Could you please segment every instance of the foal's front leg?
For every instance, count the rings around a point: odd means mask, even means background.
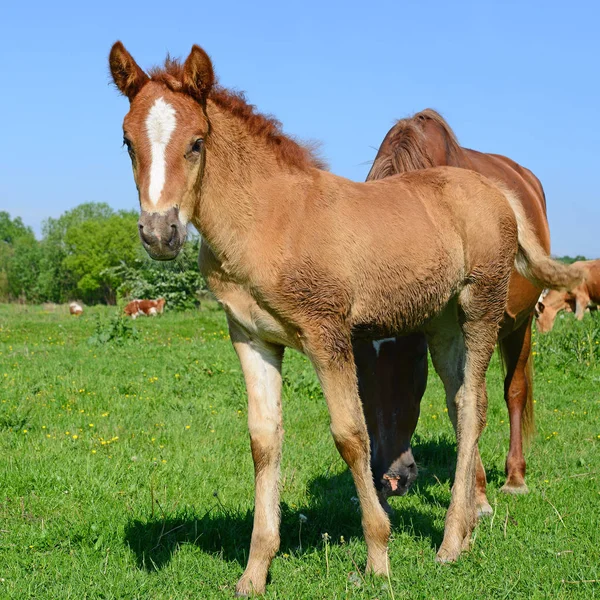
[[[280,545],[279,479],[281,451],[283,435],[281,408],[281,366],[283,354],[283,347],[252,339],[240,327],[230,320],[229,325],[232,342],[240,360],[245,379],[248,396],[248,421],[255,472],[255,506],[254,523],[248,563],[244,573],[236,585],[236,595],[241,596],[264,593],[269,566]]]
[[[351,471],[361,506],[363,530],[368,551],[367,572],[383,575],[389,574],[388,552],[388,541],[390,533],[390,522],[378,499],[370,466],[370,447],[367,429],[358,390],[356,370],[349,340],[347,347],[341,350],[337,348],[335,353],[319,348],[317,352],[309,353],[320,380],[329,410],[331,431],[338,450]]]

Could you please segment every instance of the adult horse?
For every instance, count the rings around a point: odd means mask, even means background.
[[[264,592],[269,565],[279,546],[279,471],[282,437],[281,402],[281,365],[285,346],[307,353],[316,370],[327,402],[335,444],[351,471],[361,505],[363,528],[367,546],[367,571],[389,574],[387,551],[390,523],[378,500],[371,472],[368,435],[358,390],[351,337],[362,334],[369,339],[419,330],[426,332],[434,364],[447,386],[448,401],[457,405],[458,461],[443,541],[438,551],[438,561],[452,561],[467,547],[476,520],[475,477],[478,438],[486,418],[485,375],[494,347],[505,303],[511,269],[516,259],[522,273],[551,287],[570,285],[579,274],[550,260],[536,240],[516,198],[477,173],[448,167],[415,172],[383,181],[359,184],[325,172],[308,150],[284,135],[276,122],[257,113],[241,96],[215,85],[211,59],[196,45],[183,65],[173,61],[147,75],[118,41],[111,50],[109,61],[114,82],[131,103],[124,121],[124,140],[130,155],[141,206],[139,231],[142,243],[153,259],[172,260],[182,248],[188,221],[202,233],[201,272],[227,313],[231,338],[241,363],[248,391],[248,418],[255,471],[255,516],[248,564],[235,589],[239,595]]]
[[[372,444],[372,468],[382,504],[387,508],[387,496],[404,494],[416,476],[416,468],[409,443],[418,419],[420,401],[425,389],[427,376],[426,342],[423,334],[415,334],[408,338],[393,338],[376,342],[356,341],[354,351],[366,418]],[[473,170],[502,183],[514,192],[530,222],[538,242],[547,253],[551,248],[544,193],[541,183],[530,171],[505,156],[480,152],[461,147],[448,123],[435,110],[427,109],[409,118],[398,121],[384,137],[366,181],[380,180],[389,176],[437,166],[447,165]],[[533,433],[533,376],[531,350],[531,325],[535,306],[542,290],[539,285],[528,280],[514,268],[510,280],[508,302],[499,334],[498,342],[505,369],[504,394],[510,421],[510,446],[505,467],[507,478],[502,490],[509,493],[526,493],[524,445]],[[480,513],[492,512],[485,494],[486,480],[482,464],[478,462],[477,479],[478,502]],[[450,418],[456,424],[453,408],[449,406]]]

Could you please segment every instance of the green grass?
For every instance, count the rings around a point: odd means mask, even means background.
[[[246,425],[246,399],[240,368],[228,339],[224,314],[210,305],[195,313],[167,313],[161,318],[136,320],[134,335],[110,325],[111,308],[91,308],[79,319],[70,317],[65,309],[0,305],[0,598],[230,598],[245,565],[252,526],[253,471]],[[500,493],[508,441],[508,424],[497,357],[490,368],[488,424],[480,445],[489,480],[489,500],[496,514],[478,525],[472,550],[453,565],[439,566],[433,560],[441,540],[455,457],[454,438],[445,412],[441,383],[432,373],[415,440],[415,454],[421,470],[417,484],[407,496],[390,500],[396,510],[390,547],[391,583],[363,576],[366,554],[352,481],[329,435],[326,407],[310,365],[302,356],[288,351],[284,366],[284,455],[282,467],[282,546],[272,566],[266,598],[591,598],[600,596],[600,347],[600,319],[576,323],[568,314],[546,338],[536,334],[536,413],[538,434],[528,455],[528,497],[510,497]],[[88,343],[100,331],[116,331],[115,341]],[[307,517],[300,530],[300,514]]]

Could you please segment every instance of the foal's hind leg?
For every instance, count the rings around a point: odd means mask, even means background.
[[[443,542],[438,551],[437,560],[443,562],[456,560],[462,550],[468,547],[471,533],[477,518],[476,495],[476,472],[478,461],[478,441],[485,422],[487,399],[485,384],[485,376],[496,342],[499,322],[504,305],[500,302],[488,300],[489,286],[480,284],[470,284],[460,295],[461,326],[464,343],[464,363],[460,359],[460,352],[455,358],[455,371],[453,377],[457,383],[462,380],[455,397],[456,412],[457,464],[451,502],[447,515]],[[436,344],[435,335],[430,340],[431,348]],[[496,289],[495,300],[499,300]],[[460,348],[458,343],[454,342],[454,346]]]
[[[349,333],[345,340],[338,331],[339,337],[335,348],[330,348],[320,340],[307,344],[306,349],[318,374],[328,406],[330,417],[330,427],[337,448],[352,474],[361,506],[363,529],[368,552],[367,565],[367,572],[384,575],[389,573],[387,550],[390,531],[390,522],[378,499],[370,466],[369,440],[363,412],[358,392],[356,372]]]
[[[442,330],[437,332],[429,339],[431,356],[433,364],[444,385],[446,396],[446,401],[449,417],[457,434],[457,396],[463,384],[466,349],[462,332],[457,322],[453,322]],[[490,514],[492,510],[486,496],[486,479],[485,472],[478,448],[476,446],[476,496],[475,500],[479,517]]]
[[[510,425],[510,447],[506,462],[505,468],[507,479],[502,491],[507,493],[518,494],[528,493],[528,489],[524,479],[526,468],[526,464],[523,452],[523,441],[527,442],[533,431],[533,400],[532,391],[533,387],[531,361],[531,328],[532,316],[516,330],[500,341],[500,347],[505,365],[506,371],[504,390],[505,399],[509,413]]]

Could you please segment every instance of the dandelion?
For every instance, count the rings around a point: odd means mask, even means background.
[[[97,451],[94,449],[91,451],[92,454],[96,454]]]
[[[28,432],[27,428],[26,430],[25,428],[23,431],[23,434],[27,434]]]
[[[325,546],[326,569],[327,575],[328,577],[329,573],[329,561],[328,554],[330,537],[328,533],[326,532],[322,534],[322,538],[324,542]]]
[[[95,424],[91,423],[90,422],[89,427],[94,427],[94,425]]]
[[[190,425],[186,425],[185,428],[187,430],[191,429],[190,428]]]
[[[77,440],[79,436],[75,434],[75,435],[72,436],[73,441],[74,440]]]
[[[302,528],[302,524],[307,522],[309,520],[308,519],[304,514],[300,513],[299,516],[299,547],[300,551],[302,551],[301,532]]]

